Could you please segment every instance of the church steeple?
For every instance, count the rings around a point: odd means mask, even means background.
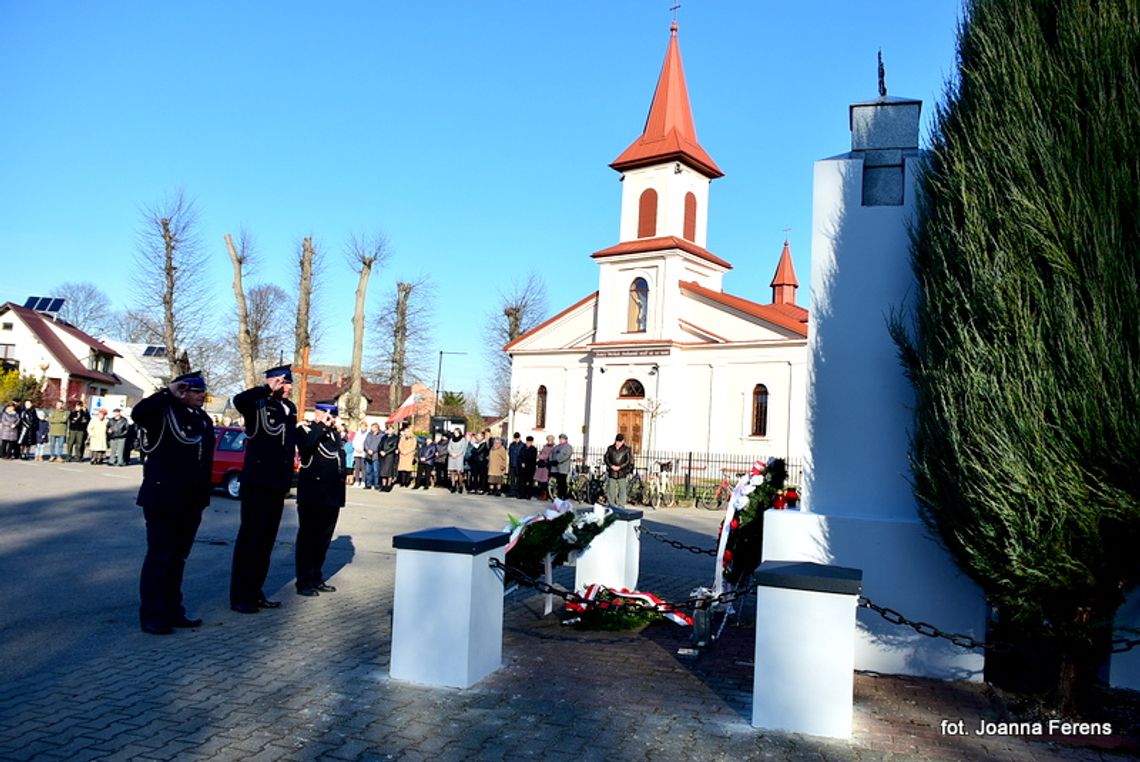
[[[789,243],[785,240],[777,268],[771,284],[773,304],[795,304],[795,296],[798,284],[791,257]]]
[[[678,26],[674,20],[670,28],[670,37],[664,62],[643,132],[610,166],[620,172],[636,168],[673,161],[684,163],[710,179],[722,177],[723,173],[712,159],[699,144],[691,111],[677,37]]]

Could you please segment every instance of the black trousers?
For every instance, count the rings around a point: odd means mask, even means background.
[[[186,614],[181,589],[186,559],[190,554],[202,516],[202,509],[196,508],[173,509],[168,506],[149,506],[143,508],[146,525],[147,550],[140,576],[140,623],[146,625],[163,625]]]
[[[287,491],[243,483],[241,490],[241,522],[234,548],[230,592],[231,604],[245,604],[254,605],[265,596],[263,588],[269,570],[270,560],[283,512],[283,504]]]
[[[340,507],[298,502],[297,506],[299,522],[295,550],[296,586],[298,590],[314,587],[324,582],[323,567],[339,516]]]
[[[567,496],[567,474],[559,473],[555,473],[551,475],[556,484],[556,495],[561,500],[565,500]]]
[[[425,488],[431,487],[431,483],[430,479],[433,468],[433,464],[421,462],[418,466],[415,486],[418,487],[422,486]]]
[[[449,486],[449,479],[447,469],[447,463],[445,459],[444,461],[435,463],[436,475],[436,481],[435,483],[437,487],[445,487]]]

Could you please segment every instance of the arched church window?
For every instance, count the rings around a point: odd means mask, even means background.
[[[695,242],[696,233],[697,201],[696,197],[692,192],[688,192],[685,197],[684,202],[684,214],[683,235],[685,239]]]
[[[651,188],[643,191],[639,199],[638,238],[650,238],[656,236],[657,208],[658,197],[655,190]]]
[[[619,394],[619,398],[636,399],[641,399],[645,397],[645,392],[644,387],[637,379],[627,379],[622,385]]]
[[[752,415],[751,436],[767,436],[768,405],[769,394],[766,386],[762,384],[758,384],[753,388],[752,399]]]
[[[536,395],[536,404],[535,427],[539,429],[545,428],[546,424],[547,400],[547,388],[543,385],[539,385]]]
[[[630,288],[627,322],[627,332],[645,332],[647,327],[649,287],[646,279],[638,277],[632,282]]]

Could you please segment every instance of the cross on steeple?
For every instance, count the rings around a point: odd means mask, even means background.
[[[668,9],[672,12],[673,16],[672,22],[674,27],[676,27],[677,21],[677,12],[682,5],[679,3],[675,3]]]

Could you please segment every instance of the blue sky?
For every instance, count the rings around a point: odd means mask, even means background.
[[[397,279],[430,273],[436,287],[436,323],[430,352],[468,350],[446,359],[444,387],[471,390],[484,370],[480,326],[512,279],[535,269],[546,279],[552,313],[596,289],[597,269],[589,254],[617,242],[620,186],[608,164],[640,134],[666,48],[671,2],[654,0],[551,2],[105,2],[0,0],[0,87],[7,117],[0,121],[0,300],[22,301],[67,280],[92,280],[121,308],[132,300],[128,281],[142,207],[181,189],[196,202],[212,266],[200,275],[214,286],[219,321],[232,312],[231,270],[221,237],[244,227],[253,236],[262,264],[251,282],[273,282],[292,291],[292,264],[302,237],[312,234],[327,259],[319,309],[327,330],[313,360],[348,364],[355,277],[344,260],[349,235],[382,231],[394,255],[371,282],[369,303],[376,308]],[[961,7],[953,0],[776,3],[688,0],[679,11],[681,49],[699,140],[726,174],[711,186],[708,248],[735,265],[724,281],[728,292],[764,303],[787,227],[805,304],[809,282],[812,162],[848,149],[847,104],[876,96],[876,50],[883,48],[890,94],[923,99],[925,126],[954,65],[954,38]]]

